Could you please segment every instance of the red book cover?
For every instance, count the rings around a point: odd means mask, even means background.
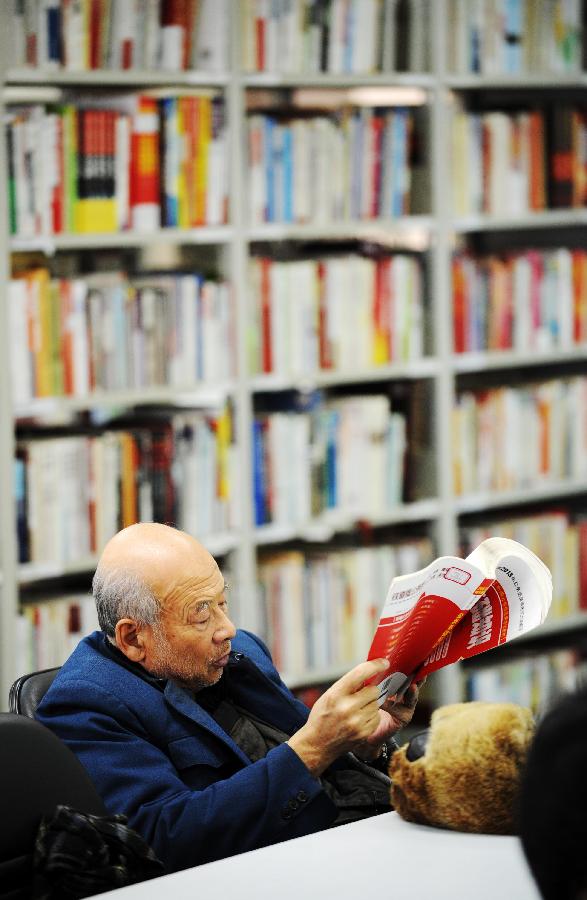
[[[331,343],[329,337],[326,289],[326,281],[325,266],[323,262],[318,262],[316,267],[318,295],[318,334],[319,356],[319,364],[321,369],[332,369],[332,352]]]
[[[260,72],[265,70],[265,40],[266,24],[264,16],[257,16],[255,20],[256,56],[256,69]]]
[[[133,129],[131,137],[130,190],[130,200],[131,208],[141,204],[159,204],[160,198],[159,171],[160,167],[159,156],[159,129],[158,108],[156,99],[141,95],[138,99],[138,106],[136,114],[133,118]]]
[[[264,258],[259,260],[261,268],[261,282],[260,286],[261,290],[261,327],[262,349],[262,372],[269,373],[273,371],[272,350],[272,335],[270,281],[270,268],[272,264],[270,259]]]
[[[374,361],[377,366],[391,361],[391,352],[392,354],[390,327],[390,305],[391,301],[390,290],[392,259],[388,257],[376,261],[375,280],[375,287],[373,301],[373,318],[375,346],[374,351]]]
[[[465,560],[458,557],[439,557],[422,570],[392,579],[367,659],[387,658],[390,665],[387,671],[368,680],[380,687],[379,703],[389,696],[401,694],[412,680],[418,682],[432,672],[461,659],[468,658],[498,646],[533,629],[545,620],[552,601],[552,579],[550,571],[532,551],[515,541],[496,537],[483,541]]]
[[[581,518],[577,523],[578,536],[579,540],[579,610],[587,610],[587,520]]]
[[[462,259],[459,257],[454,257],[452,263],[453,318],[453,327],[454,353],[463,353],[468,349],[466,343],[466,315],[465,311],[466,301],[466,282],[464,276],[462,265]]]
[[[102,5],[101,0],[89,0],[89,59],[90,69],[96,69],[100,68],[101,62],[101,39],[102,31],[101,27],[102,17]]]
[[[376,218],[380,215],[382,195],[381,189],[382,167],[382,144],[384,128],[384,118],[380,115],[376,114],[371,118],[372,160],[372,170],[371,193],[370,214],[372,218]]]
[[[74,391],[73,360],[73,354],[72,335],[69,326],[70,317],[73,311],[72,307],[71,290],[71,281],[67,279],[60,279],[59,284],[60,310],[60,340],[61,344],[60,353],[62,361],[64,395],[72,395]]]
[[[549,207],[554,208],[571,208],[573,200],[573,155],[572,132],[572,110],[568,107],[556,105],[552,111],[549,123],[550,150],[549,169]]]
[[[52,220],[52,230],[55,235],[64,231],[64,161],[63,132],[63,119],[60,115],[56,117],[56,135],[55,150],[58,173],[58,179],[52,190],[51,202]]]

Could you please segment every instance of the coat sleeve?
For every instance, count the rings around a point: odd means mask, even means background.
[[[208,747],[197,737],[185,737],[175,743],[180,746],[161,748],[155,745],[132,709],[93,682],[75,685],[79,703],[72,699],[72,686],[53,684],[50,706],[41,711],[38,718],[70,746],[88,771],[110,812],[126,814],[129,825],[141,834],[170,872],[318,831],[332,824],[336,816],[336,809],[323,791],[319,781],[313,777],[292,749],[286,743],[270,751],[265,758],[225,777],[222,772],[222,761],[214,757],[214,748]],[[188,788],[179,771],[191,762],[198,762],[199,789]]]

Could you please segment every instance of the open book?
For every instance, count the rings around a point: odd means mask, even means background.
[[[402,695],[412,681],[419,681],[429,674],[451,663],[486,651],[526,633],[546,620],[552,597],[552,582],[550,570],[533,552],[517,542],[506,538],[494,537],[484,541],[465,559],[447,556],[438,558],[427,567],[414,573],[393,578],[367,659],[386,658],[390,660],[390,669],[369,681],[380,685],[379,704],[383,703],[388,695]]]

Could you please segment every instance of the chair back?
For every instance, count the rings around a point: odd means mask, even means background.
[[[106,809],[86,771],[71,750],[43,724],[24,715],[0,712],[0,794],[2,805],[0,820],[0,897],[13,900],[29,897],[32,885],[32,865],[35,837],[42,817],[53,813],[58,805],[70,806],[81,812],[97,815],[107,815]]]
[[[37,707],[59,671],[61,667],[56,667],[20,676],[11,686],[9,694],[9,708],[10,712],[34,718]]]

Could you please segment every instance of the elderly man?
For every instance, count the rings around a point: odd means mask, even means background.
[[[377,688],[363,685],[367,678],[385,669],[385,660],[363,662],[333,685],[309,711],[283,684],[262,641],[246,631],[237,631],[229,618],[224,580],[213,557],[192,537],[165,525],[141,523],[122,530],[106,545],[94,578],[93,589],[101,630],[82,640],[61,670],[38,709],[38,718],[72,748],[88,771],[110,811],[126,814],[130,826],[143,835],[170,872],[315,831],[386,808],[388,791],[378,772],[349,753],[375,762],[393,733],[410,721],[418,693],[413,689],[404,703],[388,710],[376,706]]]

